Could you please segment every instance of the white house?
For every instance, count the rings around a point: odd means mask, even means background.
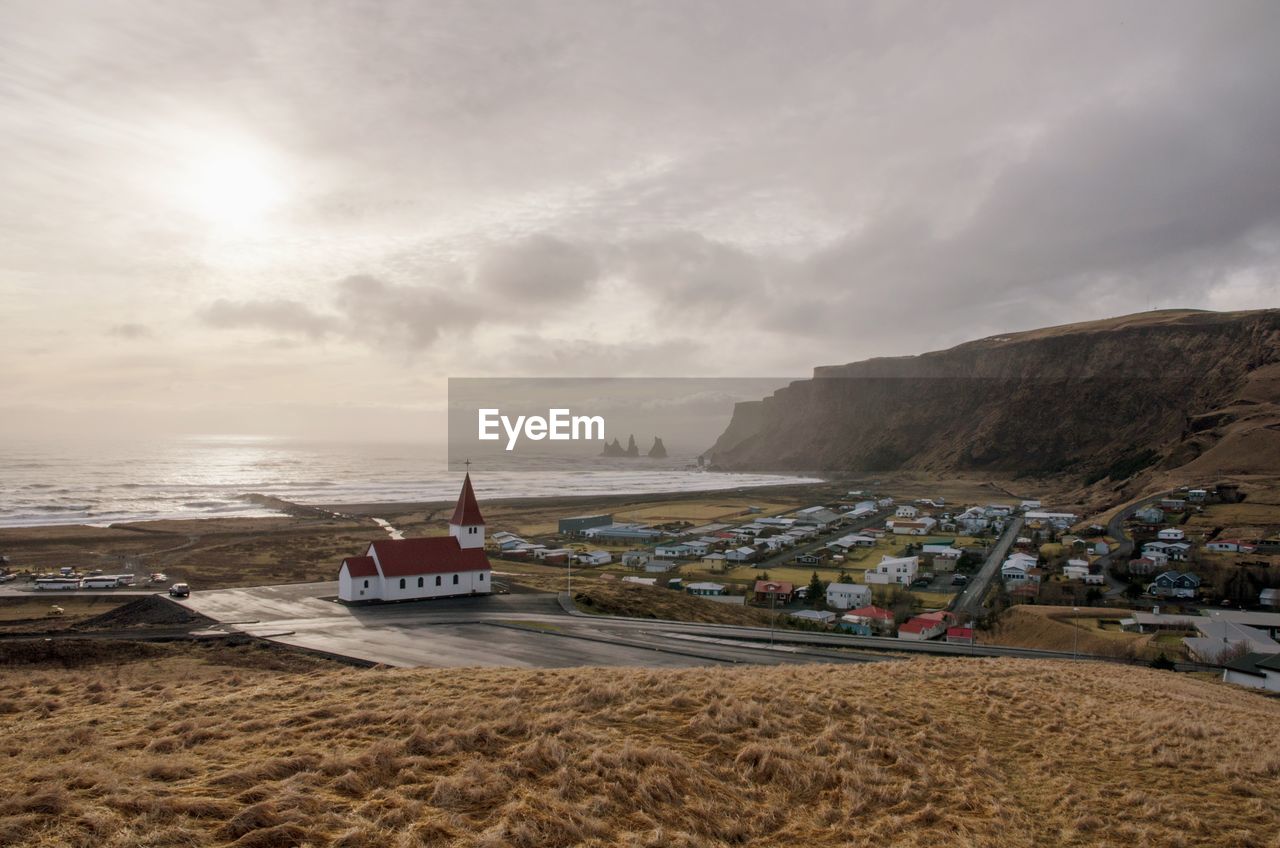
[[[919,511],[915,506],[909,505],[899,505],[895,511],[895,517],[910,519],[914,519],[918,516]]]
[[[824,506],[814,506],[795,511],[797,523],[813,525],[822,528],[828,527],[840,520],[837,514]]]
[[[1271,654],[1251,653],[1229,662],[1224,666],[1223,681],[1231,683],[1271,691],[1280,692],[1280,654]]]
[[[1068,580],[1076,580],[1083,581],[1089,574],[1089,567],[1086,561],[1072,559],[1062,569],[1064,577]]]
[[[915,579],[918,570],[918,556],[913,556],[896,558],[885,556],[878,565],[864,573],[864,582],[868,584],[889,585],[887,584],[908,585]]]
[[[491,593],[491,567],[484,550],[485,525],[468,474],[464,480],[456,508],[449,522],[449,536],[400,539],[383,539],[370,543],[365,555],[345,558],[339,567],[339,599],[346,602],[393,601]]]
[[[728,562],[750,562],[756,555],[756,549],[746,546],[732,549],[725,552],[725,557]]]
[[[1205,545],[1206,550],[1217,552],[1252,552],[1255,546],[1237,539],[1218,539],[1210,542]]]
[[[833,582],[828,584],[826,592],[826,605],[833,609],[846,610],[871,605],[872,592],[869,586],[854,584]]]
[[[905,520],[893,519],[892,530],[895,535],[913,535],[920,536],[927,535],[932,532],[937,523],[932,517],[925,516],[914,520]]]
[[[790,617],[801,620],[824,624],[829,624],[835,621],[836,613],[830,611],[808,610],[804,610],[796,612],[790,613]]]
[[[601,566],[609,564],[612,560],[611,552],[600,550],[579,553],[575,559],[581,564],[591,567]]]
[[[1021,501],[1019,509],[1024,512],[1039,510],[1042,505],[1041,500],[1030,499]]]
[[[1174,542],[1183,540],[1185,536],[1183,529],[1170,527],[1159,530],[1157,534],[1157,538],[1162,541],[1167,541]]]
[[[725,586],[721,584],[710,582],[697,582],[686,585],[685,590],[688,594],[698,596],[722,596],[727,594],[727,590]]]
[[[690,545],[685,543],[676,543],[674,544],[659,545],[655,547],[654,552],[655,557],[659,559],[672,560],[687,558],[694,554]]]

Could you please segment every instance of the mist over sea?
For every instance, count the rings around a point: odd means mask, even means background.
[[[306,505],[387,503],[447,500],[456,497],[462,474],[446,470],[445,449],[411,444],[308,442],[268,437],[226,436],[192,436],[135,442],[17,442],[0,446],[0,527],[64,524],[105,524],[167,518],[251,517],[278,514],[242,498],[255,492]],[[712,490],[795,482],[814,479],[767,474],[730,474],[695,470],[693,456],[672,456],[666,459],[601,459],[527,461],[521,471],[478,464],[471,469],[479,498],[531,497]]]

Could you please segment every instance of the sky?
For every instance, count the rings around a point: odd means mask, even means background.
[[[0,0],[0,436],[194,432],[265,433],[318,438],[429,439],[437,429],[448,377],[805,376],[818,366],[937,349],[987,335],[1160,308],[1248,309],[1276,306],[1280,282],[1280,5],[1273,2],[674,2],[193,2]]]

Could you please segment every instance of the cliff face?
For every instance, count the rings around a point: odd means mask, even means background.
[[[1123,479],[1145,468],[1187,467],[1199,474],[1280,471],[1280,310],[1229,313],[1159,312],[988,338],[920,356],[879,359],[816,369],[813,379],[797,382],[760,401],[738,404],[730,424],[709,453],[714,466],[732,470],[879,471],[987,471],[1009,475],[1078,476],[1084,480]]]

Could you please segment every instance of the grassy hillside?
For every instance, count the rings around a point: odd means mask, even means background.
[[[770,626],[771,615],[768,610],[745,606],[728,605],[696,597],[662,587],[616,581],[592,581],[574,589],[575,606],[581,611],[617,616],[752,626]],[[776,617],[777,626],[786,626],[789,617],[779,612]]]
[[[979,632],[979,641],[983,643],[1068,652],[1076,650],[1083,654],[1151,659],[1162,653],[1172,658],[1180,658],[1182,654],[1181,637],[1176,634],[1165,639],[1158,635],[1126,632],[1113,624],[1099,625],[1099,621],[1112,622],[1127,615],[1127,611],[1110,608],[1080,608],[1079,612],[1073,612],[1070,607],[1021,605],[1008,608],[990,631]]]
[[[151,647],[130,662],[67,671],[25,666],[6,668],[0,680],[0,844],[19,846],[557,846],[864,845],[1033,846],[1050,845],[1275,846],[1280,784],[1280,701],[1223,685],[1144,669],[1007,660],[917,660],[891,664],[686,670],[363,670],[314,667],[258,669],[248,656],[206,651],[190,655]]]

